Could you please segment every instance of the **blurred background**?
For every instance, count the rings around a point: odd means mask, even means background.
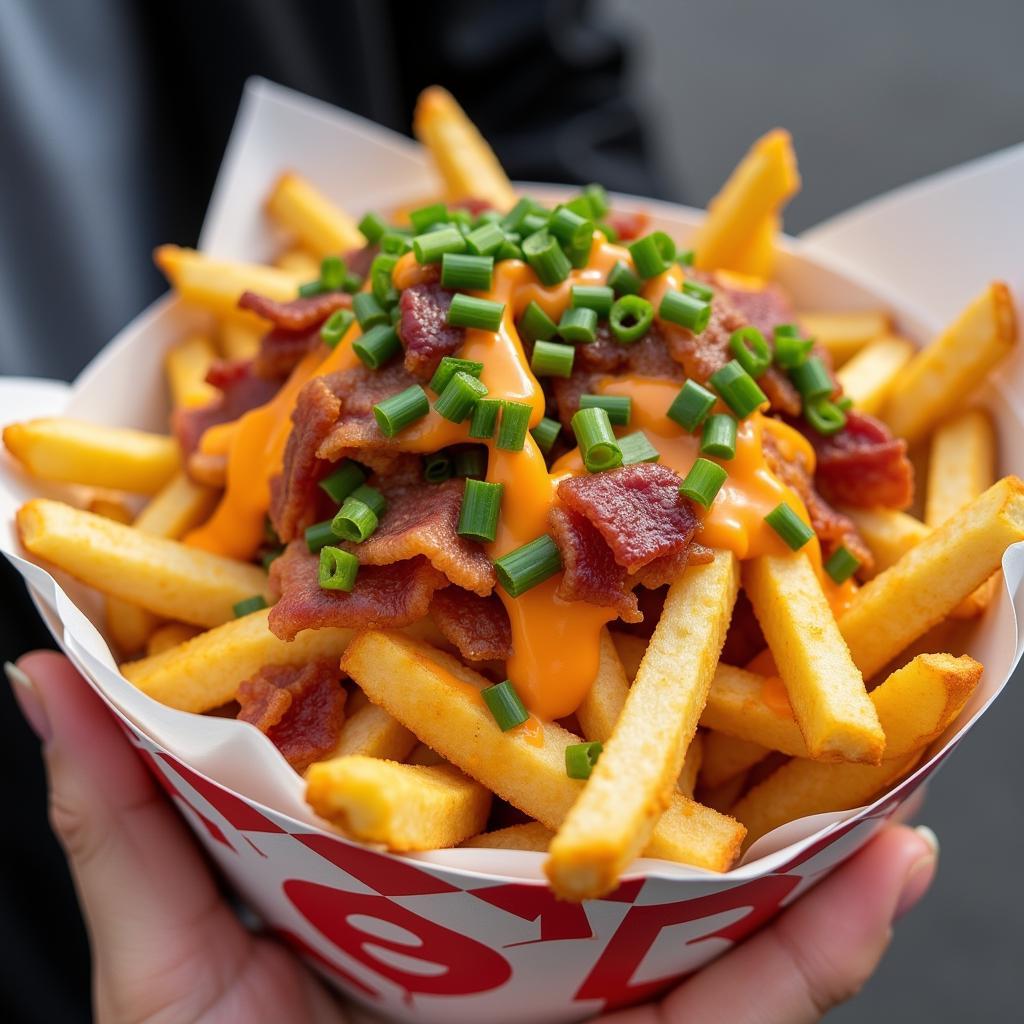
[[[407,132],[417,90],[435,80],[451,88],[486,133],[514,179],[603,182],[609,187],[703,206],[753,139],[776,124],[793,132],[805,186],[785,214],[792,233],[902,183],[1022,141],[1024,7],[1018,0],[821,2],[786,0],[765,4],[727,0],[528,0],[418,5],[383,2],[239,0],[145,4],[122,0],[5,0],[0,10],[0,373],[72,378],[109,337],[164,289],[148,255],[158,242],[194,243],[246,76],[257,73]],[[942,864],[934,890],[914,915],[898,924],[890,954],[861,995],[829,1020],[1009,1020],[1019,1016],[1019,954],[1024,945],[1024,888],[1016,883],[1024,854],[1024,805],[1017,797],[1024,761],[1017,725],[1024,717],[1024,696],[1015,680],[932,785],[921,817],[942,839]],[[3,688],[0,799],[8,821],[0,858],[0,1007],[17,1023],[88,1021],[88,950],[61,857],[46,825],[44,786],[36,745]],[[0,571],[3,658],[50,643],[9,568]]]

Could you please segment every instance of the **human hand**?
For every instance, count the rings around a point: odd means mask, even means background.
[[[368,1019],[361,1011],[342,1006],[294,956],[274,940],[248,932],[221,897],[209,869],[184,824],[170,806],[100,700],[64,657],[39,651],[5,667],[22,711],[41,739],[49,777],[51,822],[67,853],[89,933],[93,957],[95,1018],[98,1024],[278,1022],[349,1024]],[[816,1021],[831,1007],[854,995],[875,968],[890,939],[892,922],[922,898],[934,875],[938,849],[931,832],[893,825],[770,925],[653,1004],[604,1017],[606,1024],[686,1024],[692,1021],[728,1020],[733,1024],[799,1024]]]

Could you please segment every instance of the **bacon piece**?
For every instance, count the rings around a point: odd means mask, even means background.
[[[551,383],[551,391],[557,407],[558,417],[566,431],[571,431],[571,421],[573,416],[579,409],[581,395],[589,393],[593,393],[598,382],[603,375],[574,367],[569,378],[552,378]]]
[[[566,507],[583,515],[595,526],[612,550],[616,562],[632,573],[658,558],[676,555],[688,547],[699,524],[691,505],[679,492],[680,478],[668,468],[654,463],[642,463],[595,474],[563,479],[558,486],[558,496]]]
[[[511,629],[507,613],[499,598],[495,595],[484,598],[457,586],[450,586],[435,592],[430,608],[430,615],[444,637],[457,648],[463,657],[472,661],[507,660],[512,654]]]
[[[465,328],[448,326],[446,318],[453,294],[434,283],[420,283],[404,289],[400,301],[401,317],[398,332],[405,349],[405,369],[421,380],[429,380],[443,356],[453,355],[465,341]]]
[[[650,589],[655,589],[676,581],[688,565],[705,564],[713,560],[713,551],[697,541],[692,541],[687,548],[673,555],[667,555],[656,559],[637,571],[631,578],[639,586]]]
[[[371,243],[359,248],[348,251],[345,255],[346,265],[351,273],[363,277],[369,273],[373,260],[379,252],[379,244]]]
[[[736,287],[728,283],[728,279],[714,273],[707,275],[696,273],[692,276],[707,280],[749,324],[758,328],[770,342],[774,328],[778,324],[795,322],[795,311],[786,293],[778,285],[768,284],[760,289],[755,290]]]
[[[240,706],[238,718],[254,725],[267,735],[294,768],[300,772],[332,751],[336,745],[341,728],[346,694],[340,683],[336,660],[320,660],[301,665],[268,665],[240,684],[236,696]]]
[[[291,641],[301,630],[334,627],[361,629],[399,628],[423,618],[427,613],[433,592],[448,584],[446,578],[421,557],[383,566],[361,566],[353,592],[323,590],[318,583],[318,556],[310,553],[302,540],[295,540],[271,566],[271,586],[281,597],[271,609],[268,620],[271,631],[282,640]]]
[[[272,299],[250,291],[244,291],[239,299],[238,307],[255,313],[262,318],[268,320],[277,328],[291,332],[307,331],[314,327],[319,327],[336,309],[351,306],[351,295],[339,291],[298,298],[284,302]]]
[[[648,214],[644,212],[630,212],[613,209],[609,211],[605,219],[617,234],[620,241],[629,241],[640,237],[646,230],[650,219]]]

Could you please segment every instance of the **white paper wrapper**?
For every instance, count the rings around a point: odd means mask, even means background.
[[[758,841],[738,868],[721,877],[661,861],[638,861],[617,893],[579,908],[554,902],[543,883],[542,855],[507,851],[449,850],[402,858],[349,843],[320,823],[303,802],[301,781],[263,735],[243,722],[184,714],[155,703],[122,679],[103,637],[98,596],[25,560],[12,526],[18,504],[45,489],[25,478],[5,454],[0,465],[0,546],[23,576],[56,639],[121,719],[129,736],[223,870],[268,922],[304,950],[331,979],[359,998],[398,1016],[423,1021],[553,1021],[574,1019],[634,999],[705,963],[754,929],[861,846],[941,761],[1002,688],[1021,656],[1017,624],[1024,607],[1024,549],[1010,549],[1004,560],[1006,587],[972,634],[969,651],[987,667],[981,687],[955,728],[937,744],[916,773],[872,807],[794,822]],[[437,186],[416,144],[361,119],[256,80],[247,89],[202,234],[201,247],[221,256],[249,260],[273,257],[281,241],[261,214],[263,198],[279,172],[295,168],[353,213],[429,195]],[[206,319],[169,296],[154,304],[115,338],[70,388],[50,382],[0,379],[0,418],[5,422],[61,411],[86,419],[164,431],[168,414],[161,360],[167,347]],[[900,266],[883,265],[854,213],[841,222],[845,233],[858,238],[850,256],[828,254],[829,232],[821,232],[814,247],[788,241],[778,274],[801,308],[889,307],[905,334],[923,341],[937,325],[929,294],[919,289],[915,305],[902,300]],[[1003,472],[1024,473],[1024,405],[1008,386],[1012,370],[985,397],[999,424]],[[883,227],[909,206],[922,221],[941,217],[946,192],[931,185],[892,198],[886,217],[863,215]],[[647,209],[660,226],[683,240],[703,215],[687,208],[621,197],[616,207]],[[968,264],[990,239],[964,233],[943,254]],[[954,310],[976,290],[951,275]],[[1024,254],[1006,243],[999,251],[1018,268]],[[555,198],[565,190],[537,185],[532,192]],[[992,177],[982,174],[991,201]],[[1000,264],[987,277],[1008,273]]]

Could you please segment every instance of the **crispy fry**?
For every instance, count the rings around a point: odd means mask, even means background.
[[[648,642],[646,638],[618,631],[610,632],[618,655],[626,674],[627,679],[631,683],[635,677],[641,661],[646,650]]]
[[[206,627],[222,624],[233,617],[233,604],[257,594],[269,598],[267,575],[258,568],[146,533],[48,499],[33,499],[21,507],[16,518],[22,544],[33,554],[52,563],[83,582],[113,596],[138,605],[159,616]]]
[[[306,772],[306,798],[316,813],[363,841],[384,843],[390,850],[405,851],[451,848],[485,828],[492,796],[485,788],[450,765],[416,766],[364,756],[347,756],[312,764]]]
[[[372,698],[432,748],[500,796],[550,828],[558,828],[584,785],[565,774],[565,747],[581,740],[555,723],[538,723],[531,731],[500,732],[478,693],[487,681],[448,655],[396,633],[369,631],[355,639],[342,658],[342,669]],[[731,821],[675,793],[653,832],[646,854],[721,871],[731,866],[742,835]],[[543,737],[542,743],[532,739],[535,733]]]
[[[133,655],[143,650],[146,646],[149,638],[160,622],[159,617],[135,604],[113,597],[107,597],[105,601],[105,617],[106,631],[121,656]]]
[[[712,730],[706,733],[703,741],[702,762],[698,785],[712,789],[717,788],[739,775],[743,775],[753,766],[768,756],[770,750],[761,745]]]
[[[857,409],[872,415],[877,414],[883,405],[900,372],[914,355],[915,347],[909,340],[892,335],[885,335],[870,342],[846,362],[835,374],[845,394],[850,397]]]
[[[194,482],[183,471],[174,475],[170,480],[147,504],[139,514],[134,523],[136,528],[152,535],[174,540],[179,539],[191,529],[205,520],[212,510],[217,498],[217,492]]]
[[[320,261],[311,253],[304,249],[296,247],[283,251],[275,261],[275,265],[279,268],[301,276],[306,280],[314,280],[318,278],[321,270]]]
[[[133,516],[131,509],[120,499],[105,497],[93,497],[87,504],[86,509],[95,514],[122,524],[128,524],[132,522]]]
[[[675,787],[685,796],[693,797],[703,755],[703,736],[699,731],[694,737],[687,749],[685,759]]]
[[[782,129],[774,129],[758,139],[733,171],[721,189],[708,205],[708,215],[692,240],[697,268],[714,269],[720,268],[741,270],[745,255],[756,241],[756,235],[766,220],[779,213],[784,205],[800,188],[800,180],[790,134]]]
[[[181,465],[178,443],[171,437],[123,427],[114,427],[57,417],[36,419],[8,425],[3,432],[3,441],[13,456],[18,459],[31,474],[42,479],[141,494],[153,494],[162,487]]]
[[[201,630],[197,627],[183,623],[169,622],[157,627],[150,635],[146,644],[146,656],[151,657],[160,654],[182,644],[198,635]]]
[[[216,355],[212,340],[206,335],[194,334],[170,349],[164,360],[174,406],[178,408],[193,408],[207,405],[216,400],[221,392],[206,381],[206,377]]]
[[[835,365],[840,367],[872,341],[889,333],[891,329],[891,320],[886,312],[879,310],[852,312],[837,312],[809,311],[798,314],[799,322],[808,336],[813,338],[828,350]]]
[[[432,86],[421,92],[414,114],[413,129],[416,136],[429,150],[443,179],[448,200],[455,201],[470,198],[486,200],[499,210],[507,210],[516,202],[516,196],[511,184],[492,150],[451,94],[441,87]]]
[[[771,277],[776,262],[776,239],[781,230],[781,218],[775,213],[764,218],[754,229],[747,244],[736,255],[731,268],[736,272],[760,279],[762,282]]]
[[[266,333],[266,323],[256,317],[249,318],[249,322],[234,316],[226,316],[219,322],[218,336],[221,352],[225,358],[233,360],[244,360],[253,358],[258,351],[262,335]]]
[[[1004,283],[994,282],[966,308],[957,320],[913,358],[904,369],[891,389],[881,414],[896,435],[913,442],[920,440],[952,410],[962,405],[964,399],[1013,348],[1018,336],[1012,296]]]
[[[595,768],[552,843],[545,870],[555,892],[566,899],[594,898],[611,890],[625,867],[643,850],[683,766],[686,750],[694,735],[721,650],[739,585],[738,561],[731,552],[718,551],[710,564],[691,566],[669,589],[662,613],[619,718]]]
[[[463,847],[519,850],[531,852],[546,852],[554,833],[544,825],[534,821],[480,834],[461,843]]]
[[[884,508],[868,509],[845,507],[840,510],[853,520],[859,533],[870,550],[875,562],[870,575],[876,575],[893,565],[911,548],[931,533],[931,528],[907,513]],[[868,574],[862,571],[861,575],[867,578]]]
[[[920,635],[941,620],[998,568],[1007,546],[1024,539],[1024,484],[1017,477],[1005,477],[908,551],[897,563],[860,588],[838,624],[854,661],[867,679]]]
[[[608,631],[603,629],[600,641],[600,653],[597,676],[575,713],[585,739],[604,742],[610,737],[624,705],[629,691],[625,670],[616,650],[616,645]]]
[[[884,736],[860,674],[840,633],[819,580],[806,553],[798,553],[782,556],[764,555],[745,564],[744,585],[787,690],[798,723],[812,756],[878,764],[884,747]]]
[[[368,701],[365,705],[349,713],[342,727],[337,744],[329,758],[358,755],[404,762],[417,743],[416,737],[385,710]]]
[[[294,173],[285,173],[278,179],[266,204],[268,213],[282,226],[294,234],[299,242],[319,258],[330,255],[341,255],[350,250],[363,247],[366,241],[353,218],[313,186],[309,181]],[[320,276],[318,268],[313,277]]]
[[[741,669],[719,664],[701,719],[701,725],[712,730],[712,736],[725,735],[756,745],[762,756],[770,749],[796,756],[809,756],[807,745],[793,715],[784,687],[777,677],[766,677]],[[718,776],[706,781],[717,786],[727,778],[724,767]],[[751,766],[742,759],[738,761],[742,771]],[[714,756],[722,756],[717,750]]]

